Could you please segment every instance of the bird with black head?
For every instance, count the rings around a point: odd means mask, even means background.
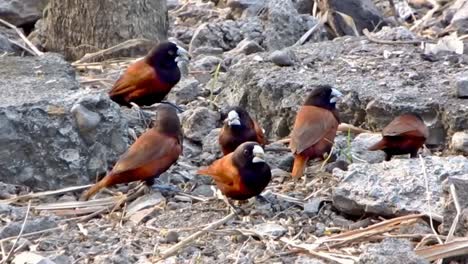
[[[307,164],[308,160],[318,158],[323,158],[326,153],[330,154],[338,126],[340,122],[338,112],[336,108],[336,104],[338,97],[342,97],[342,93],[328,85],[321,85],[314,88],[298,111],[291,135],[290,148],[294,156],[293,169],[291,174],[295,178],[301,177]]]
[[[245,142],[240,145],[232,152],[213,162],[210,166],[201,169],[197,171],[198,174],[211,176],[222,193],[227,197],[236,200],[245,200],[258,195],[266,188],[271,179],[271,171],[269,166],[265,160],[265,154],[263,148],[256,142]],[[230,206],[231,204],[227,202]]]
[[[140,180],[145,182],[149,185],[154,184],[154,179],[170,168],[175,163],[182,152],[183,140],[181,125],[175,108],[166,104],[161,104],[156,108],[157,114],[154,122],[154,126],[142,134],[118,160],[111,171],[101,180],[84,193],[80,199],[87,200],[101,189],[118,184],[131,182]]]
[[[240,145],[245,142],[250,141],[258,142],[261,146],[265,146],[267,142],[262,129],[255,120],[252,119],[247,111],[241,107],[232,107],[227,111],[227,115],[224,121],[223,127],[220,132],[218,140],[222,150],[223,154],[226,155],[232,152]]]
[[[142,59],[135,62],[129,66],[122,76],[118,79],[109,93],[111,99],[120,105],[124,106],[131,107],[133,103],[139,106],[147,106],[161,102],[174,86],[178,83],[181,78],[181,72],[178,66],[178,62],[190,60],[190,56],[186,50],[172,42],[161,42]]]

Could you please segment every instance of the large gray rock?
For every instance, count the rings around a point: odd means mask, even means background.
[[[451,25],[456,29],[458,30],[459,35],[466,34],[468,33],[468,1],[464,0],[458,0],[453,6],[455,10],[451,21]]]
[[[341,90],[345,95],[342,102],[338,104],[342,122],[346,122],[361,126],[366,121],[365,127],[375,130],[380,130],[399,114],[407,111],[420,113],[429,127],[431,136],[426,144],[443,146],[454,132],[468,129],[468,107],[466,100],[457,98],[447,86],[453,78],[463,71],[459,66],[449,64],[433,63],[421,60],[419,47],[396,45],[383,45],[371,43],[363,38],[341,38],[318,43],[309,43],[303,46],[292,48],[301,63],[293,67],[279,67],[268,61],[269,53],[260,53],[252,54],[232,65],[225,78],[220,80],[223,84],[223,89],[217,98],[218,104],[240,105],[246,108],[262,125],[269,137],[278,139],[288,136],[297,110],[312,87],[319,84],[329,84]],[[392,55],[386,59],[382,48]]]
[[[36,22],[36,21],[42,17],[42,12],[49,0],[0,0],[0,18],[1,18],[17,26],[20,26]]]
[[[106,95],[78,89],[74,71],[70,64],[57,55],[48,53],[41,57],[0,57],[0,64],[7,67],[0,67],[0,93],[2,97],[0,104],[0,160],[0,181],[16,184],[26,185],[36,190],[45,189],[53,189],[68,186],[88,183],[98,175],[104,173],[108,168],[127,147],[127,123],[121,118],[119,106],[112,102]]]
[[[252,40],[269,50],[276,50],[291,46],[306,32],[317,24],[317,20],[310,15],[300,15],[291,0],[273,0],[260,3],[247,1],[246,6],[261,6],[261,11],[259,16],[248,17],[235,21],[229,20],[218,22],[211,22],[200,25],[195,32],[190,44],[190,51],[196,53],[196,50],[206,46],[218,48],[228,51],[234,48],[244,39]],[[324,39],[324,28],[319,29],[310,37],[310,41],[316,41]],[[236,1],[231,5],[238,6],[245,6],[240,1]]]
[[[12,44],[8,39],[7,37],[0,33],[0,51],[1,53],[8,52],[13,52],[15,51]]]
[[[184,136],[192,141],[201,143],[204,139],[218,124],[220,120],[220,114],[206,107],[197,107],[197,108],[186,111],[182,114],[182,118],[183,130]]]
[[[349,138],[349,140],[347,135],[338,135],[335,139],[335,152],[338,156],[338,160],[351,161],[354,163],[377,163],[381,162],[385,160],[385,153],[382,151],[369,151],[368,148],[382,139],[381,135],[377,133],[361,133],[353,139]]]
[[[418,256],[414,253],[413,248],[410,241],[400,239],[390,238],[385,238],[381,243],[377,244],[371,244],[365,247],[364,251],[359,257],[358,264],[377,264],[375,263],[384,264],[429,264],[428,261]]]
[[[350,35],[354,36],[355,32],[353,28],[349,26],[345,21],[342,16],[336,12],[340,12],[349,16],[352,18],[358,34],[362,34],[362,30],[366,28],[367,29],[372,32],[375,28],[380,28],[386,24],[382,15],[375,5],[373,0],[331,0],[326,2],[332,11],[336,11],[331,14],[333,15],[337,31],[341,35]]]
[[[245,38],[253,40],[259,43],[262,43],[264,37],[262,35],[263,27],[260,20],[257,18],[248,18],[250,19],[239,21],[228,20],[224,21],[211,23],[202,23],[195,31],[193,37],[190,43],[190,52],[197,53],[197,49],[205,47],[209,47],[220,48],[224,51],[228,51],[234,48]]]
[[[468,173],[468,158],[460,156],[441,157],[429,156],[424,159],[427,175],[428,187],[427,191],[422,165],[419,159],[393,159],[388,162],[373,164],[360,163],[351,164],[346,172],[339,170],[334,170],[334,176],[339,178],[340,182],[333,191],[332,199],[335,207],[348,214],[359,215],[367,213],[390,216],[412,213],[427,213],[431,211],[438,214],[443,214],[442,181],[449,177],[455,177]],[[430,209],[426,198],[428,189],[431,196]]]

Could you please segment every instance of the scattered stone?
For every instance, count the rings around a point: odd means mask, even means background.
[[[290,173],[279,168],[275,168],[271,170],[272,179],[273,178],[275,178],[275,180],[280,180],[281,182],[285,180],[284,179],[290,178],[291,177]]]
[[[8,184],[6,183],[0,182],[0,199],[7,199],[12,198],[12,197],[17,195],[24,194],[30,191],[28,187],[19,185]]]
[[[215,71],[219,64],[221,64],[220,69],[221,69],[225,70],[225,66],[223,64],[223,59],[213,56],[202,56],[201,58],[190,63],[193,70],[200,71],[210,72],[210,73]]]
[[[192,192],[193,195],[208,197],[212,197],[214,196],[213,185],[207,185],[203,184],[196,187]]]
[[[33,24],[42,17],[42,11],[46,6],[49,0],[20,0],[22,1],[14,0],[2,0],[0,3],[0,18],[1,18],[16,26],[25,26],[29,24]]]
[[[324,199],[321,197],[315,197],[305,202],[303,212],[304,210],[304,213],[314,214],[315,215],[319,212],[320,208],[320,206],[322,203]]]
[[[364,250],[364,252],[360,255],[358,263],[361,264],[373,264],[377,263],[382,264],[429,264],[428,261],[418,256],[414,253],[413,248],[410,242],[406,240],[391,238],[386,238],[380,243],[375,245],[371,244],[367,246]]]
[[[283,170],[287,172],[292,171],[292,169],[294,161],[294,156],[290,153],[289,153],[285,155],[284,156],[283,158],[278,165],[278,168]]]
[[[456,80],[456,93],[458,98],[468,98],[468,77],[465,76],[467,75],[468,75],[466,72],[464,77],[461,77]]]
[[[72,264],[74,262],[72,258],[68,256],[64,255],[56,255],[54,256],[49,256],[48,258],[56,264]]]
[[[25,225],[23,233],[30,233],[52,228],[57,227],[57,217],[38,217],[33,219],[28,219]],[[2,228],[0,228],[0,239],[16,236],[18,235],[21,229],[23,223],[23,219],[19,221],[11,222]]]
[[[381,30],[373,34],[376,38],[383,40],[392,41],[406,41],[415,40],[416,38],[415,34],[407,28],[402,26],[398,27],[392,27],[384,26]]]
[[[326,263],[318,259],[313,258],[308,256],[301,255],[297,257],[294,263],[295,264],[324,264]]]
[[[15,50],[12,43],[9,41],[7,37],[0,33],[0,52],[2,53],[7,52],[11,53],[16,51]]]
[[[24,218],[26,214],[26,208],[22,207],[17,207],[6,204],[4,204],[0,203],[0,218],[7,219],[7,218],[12,221],[19,221],[24,220]]]
[[[165,202],[166,200],[161,194],[160,192],[152,192],[152,193],[142,196],[139,197],[128,205],[126,213],[127,216],[130,216],[135,213],[141,210],[151,207],[153,207],[158,204]]]
[[[219,134],[221,130],[221,128],[215,128],[208,133],[203,140],[202,144],[203,146],[203,152],[208,152],[216,155],[217,156],[221,156],[222,152],[219,144],[218,141]]]
[[[290,66],[294,65],[294,64],[297,59],[293,51],[289,49],[284,49],[282,50],[277,50],[272,53],[271,54],[269,58],[273,63],[279,66]]]
[[[264,223],[254,226],[254,230],[259,234],[263,236],[267,236],[276,239],[282,236],[287,232],[286,228],[278,224],[272,223]]]
[[[382,139],[381,135],[373,133],[361,133],[352,141],[350,150],[351,157],[354,163],[360,163],[364,162],[371,163],[379,163],[385,160],[385,152],[379,150],[377,151],[369,151],[368,148]]]
[[[328,163],[325,167],[325,171],[329,173],[332,173],[335,168],[345,171],[349,170],[348,169],[349,164],[347,161],[343,160],[339,160]]]
[[[252,40],[245,39],[241,41],[233,50],[229,51],[230,54],[237,54],[241,53],[247,55],[265,51],[264,50],[264,48],[260,46],[257,42]]]
[[[199,81],[194,78],[184,78],[174,87],[173,87],[167,97],[169,101],[174,102],[177,104],[186,104],[194,100],[199,96],[200,96],[202,92]]]
[[[48,258],[42,256],[32,252],[23,252],[17,255],[16,255],[12,261],[12,264],[56,264],[56,263]]]
[[[119,106],[111,101],[107,95],[86,90],[78,90],[78,83],[75,79],[75,73],[71,65],[58,55],[48,53],[40,57],[0,57],[0,65],[9,65],[9,67],[0,67],[0,92],[2,96],[0,103],[0,139],[3,147],[0,151],[0,181],[13,184],[25,185],[37,190],[54,189],[88,183],[97,176],[106,172],[108,164],[113,164],[118,157],[127,147],[127,123],[121,117]]]
[[[217,125],[220,119],[220,113],[216,112],[205,107],[200,107],[186,111],[182,115],[182,120],[184,136],[189,139],[196,142],[202,142],[205,138]]]
[[[354,215],[361,215],[366,213],[389,216],[402,215],[410,213],[426,213],[429,209],[426,200],[426,185],[421,163],[419,159],[392,159],[391,161],[376,164],[356,163],[350,165],[347,172],[339,170],[334,170],[334,176],[340,177],[341,181],[333,191],[332,198],[334,206],[342,212]],[[468,158],[460,156],[439,157],[435,156],[424,157],[429,189],[431,193],[431,211],[439,214],[443,214],[443,203],[441,182],[448,177],[454,177],[468,173]]]
[[[165,242],[170,244],[179,242],[179,234],[177,232],[173,231],[169,231],[169,233],[168,231],[165,237]]]
[[[465,154],[468,154],[468,132],[463,132],[457,132],[452,136],[451,147],[453,150],[461,152]]]

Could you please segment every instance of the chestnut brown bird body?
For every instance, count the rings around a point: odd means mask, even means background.
[[[232,152],[213,162],[209,167],[199,170],[197,174],[208,175],[212,177],[221,191],[224,195],[235,200],[245,200],[258,195],[262,192],[271,180],[271,173],[270,168],[264,160],[264,151],[258,143],[254,142],[245,142],[238,147]]]
[[[254,141],[258,143],[263,146],[267,143],[262,129],[250,116],[247,111],[240,107],[234,107],[228,111],[228,114],[220,133],[218,140],[222,150],[223,154],[226,155],[234,151],[240,145],[245,142],[250,141]]]
[[[122,183],[127,183],[140,180],[145,181],[151,185],[155,178],[167,170],[171,165],[175,163],[182,152],[182,141],[183,139],[179,119],[174,108],[167,105],[159,105],[157,114],[154,126],[140,136],[120,158],[114,166],[111,172],[82,195],[82,199],[86,200],[103,188]]]
[[[369,148],[370,151],[383,150],[386,154],[386,161],[388,161],[395,155],[409,154],[413,158],[417,157],[418,150],[422,147],[429,135],[428,129],[421,117],[416,114],[403,114],[396,118],[383,129],[382,134],[383,138],[378,142]]]
[[[330,153],[339,123],[339,118],[335,106],[337,97],[342,96],[340,92],[328,86],[317,86],[311,93],[306,100],[304,104],[299,110],[297,114],[291,135],[290,148],[294,156],[294,160],[292,176],[296,178],[302,176],[305,168],[309,159],[322,158],[325,153]]]
[[[181,73],[176,62],[184,60],[188,61],[189,57],[187,51],[171,42],[162,42],[146,56],[142,59],[131,64],[122,76],[117,81],[109,92],[109,95],[112,100],[121,105],[130,107],[132,102],[140,106],[144,106],[151,105],[155,103],[161,102],[170,91],[179,81],[181,77]]]

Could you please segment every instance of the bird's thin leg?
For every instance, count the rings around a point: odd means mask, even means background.
[[[168,101],[162,101],[159,103],[163,104],[167,104],[170,105],[175,108],[175,109],[181,113],[184,112],[180,107],[173,103]]]
[[[145,127],[149,127],[149,125],[147,121],[146,115],[144,111],[144,110],[141,109],[140,106],[139,106],[133,102],[130,102],[131,106],[132,104],[132,109],[136,110],[137,112],[138,117],[143,123]]]
[[[233,205],[225,195],[222,195],[223,200],[230,209],[230,211],[234,212],[234,213],[238,214],[242,213],[242,209]]]

